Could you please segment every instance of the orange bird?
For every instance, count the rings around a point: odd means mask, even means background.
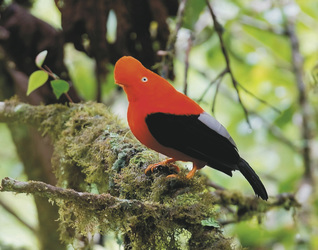
[[[202,168],[207,165],[232,177],[232,171],[239,170],[248,181],[254,190],[255,194],[267,201],[268,196],[265,188],[258,176],[246,161],[240,157],[235,143],[225,128],[214,118],[206,112],[194,101],[185,95],[179,92],[166,80],[143,66],[139,61],[132,57],[128,56],[124,56],[118,60],[115,66],[114,73],[115,82],[123,88],[127,95],[129,103],[127,116],[129,125],[132,132],[139,141],[148,147],[167,156],[171,157],[161,162],[149,165],[145,171],[145,173],[152,170],[158,166],[177,161],[186,161],[193,162],[193,169],[187,174],[187,178],[192,178],[197,170]]]

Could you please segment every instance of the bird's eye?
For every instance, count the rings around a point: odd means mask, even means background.
[[[141,80],[143,82],[147,82],[148,80],[148,78],[146,77],[142,77]]]

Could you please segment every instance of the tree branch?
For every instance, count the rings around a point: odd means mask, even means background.
[[[193,41],[192,42],[193,38],[191,31],[188,40],[187,47],[185,55],[185,59],[184,64],[185,64],[184,77],[183,92],[186,96],[187,95],[188,85],[188,77],[189,61],[189,56]]]
[[[23,225],[31,231],[32,233],[36,234],[37,232],[36,228],[35,228],[26,221],[19,216],[14,210],[3,201],[0,198],[0,206],[4,207],[2,208],[4,209]],[[1,188],[0,186],[0,190],[1,192]]]
[[[0,122],[16,122],[35,126],[41,131],[51,136],[53,140],[54,150],[52,161],[59,187],[36,181],[22,182],[7,178],[2,179],[1,192],[7,191],[22,193],[30,193],[56,202],[59,208],[59,221],[62,240],[68,243],[74,239],[74,235],[92,233],[97,232],[106,233],[109,228],[130,238],[132,246],[146,245],[150,248],[159,241],[163,244],[171,244],[164,239],[185,229],[191,233],[191,242],[199,242],[206,247],[221,241],[230,244],[220,231],[203,226],[201,222],[208,218],[219,218],[214,207],[218,204],[226,209],[233,205],[237,206],[237,211],[228,209],[230,215],[234,213],[237,220],[249,219],[253,216],[262,214],[276,206],[281,207],[278,203],[273,204],[261,200],[254,196],[247,196],[231,190],[217,190],[211,194],[207,189],[205,176],[199,174],[189,181],[185,176],[185,170],[181,169],[180,178],[169,179],[165,177],[171,173],[169,168],[160,168],[149,176],[144,174],[145,167],[158,160],[158,155],[140,145],[125,128],[120,125],[120,121],[109,112],[103,104],[89,103],[62,105],[32,106],[12,100],[4,103],[0,103]],[[69,236],[70,227],[74,234]],[[291,201],[292,206],[296,205]]]
[[[53,201],[63,200],[73,202],[78,206],[84,207],[89,210],[93,211],[97,211],[101,209],[116,209],[127,206],[133,207],[135,213],[142,213],[146,209],[156,210],[159,214],[164,213],[157,210],[169,210],[170,205],[162,204],[155,202],[143,201],[135,199],[126,199],[115,197],[108,193],[100,194],[94,194],[86,192],[79,192],[72,189],[67,189],[58,187],[38,181],[33,181],[23,182],[5,176],[1,183],[0,192],[11,192],[31,194],[47,198]],[[286,209],[301,207],[300,205],[292,194],[285,193],[272,197],[268,202],[261,200],[255,196],[242,195],[241,193],[227,190],[218,187],[218,189],[210,193],[214,204],[218,204],[226,207],[230,205],[234,205],[238,207],[237,216],[238,214],[237,220],[249,219],[255,215],[255,214],[264,213],[276,207],[282,207]],[[180,215],[176,215],[175,219],[172,215],[171,220],[180,219]]]
[[[113,196],[107,193],[105,194],[94,194],[86,192],[78,192],[72,189],[66,189],[54,186],[43,182],[37,181],[30,181],[26,182],[18,181],[8,177],[7,177],[2,180],[0,191],[3,192],[11,192],[31,194],[47,198],[53,201],[61,200],[65,200],[74,202],[79,205],[82,205],[86,207],[90,210],[94,211],[106,206],[111,209],[112,207],[124,205],[135,205],[141,209],[140,205],[141,201],[135,200],[121,199]],[[161,206],[157,204],[156,205],[152,204],[152,206]]]
[[[200,98],[199,97],[198,102],[201,102],[204,98],[206,94],[212,85],[214,85],[217,81],[217,83],[221,82],[224,76],[224,75],[228,73],[228,71],[226,68],[221,72],[211,81],[209,85],[202,94]],[[217,94],[218,93],[215,93],[215,99]],[[206,77],[208,77],[205,74],[203,75]],[[218,92],[217,90],[216,92]]]
[[[164,78],[168,78],[169,74],[169,69],[172,65],[172,61],[174,57],[175,51],[175,41],[176,43],[178,33],[182,25],[184,13],[185,13],[185,9],[187,2],[187,0],[181,0],[179,6],[176,18],[176,26],[172,33],[171,31],[166,47],[166,51],[158,51],[158,55],[162,56],[161,67],[161,76]]]
[[[218,36],[221,48],[226,65],[225,69],[213,80],[207,89],[203,94],[200,99],[201,101],[207,91],[213,83],[217,81],[219,83],[218,84],[214,98],[212,110],[214,113],[215,101],[219,87],[219,86],[224,75],[228,73],[229,74],[234,88],[237,94],[238,100],[244,112],[245,117],[248,124],[251,129],[251,125],[249,120],[248,111],[243,102],[240,95],[239,87],[241,87],[244,92],[258,100],[260,102],[268,106],[278,113],[281,111],[264,100],[258,97],[244,87],[239,83],[235,77],[230,65],[230,60],[225,44],[223,37],[224,28],[222,26],[218,21],[216,16],[209,2],[209,0],[205,0],[210,13],[213,20],[215,30]]]
[[[299,47],[299,41],[296,33],[295,28],[294,20],[288,19],[286,22],[286,32],[291,44],[292,56],[292,60],[293,70],[295,74],[296,80],[296,84],[298,91],[298,101],[302,117],[302,132],[303,146],[303,150],[302,154],[304,163],[305,171],[304,177],[309,180],[314,185],[313,172],[313,163],[311,157],[311,149],[310,142],[314,134],[314,133],[310,126],[311,119],[310,114],[310,106],[308,102],[306,88],[303,78],[303,58],[300,52]]]
[[[279,194],[275,196],[271,196],[269,201],[265,201],[261,200],[254,196],[243,195],[238,192],[233,192],[226,190],[219,189],[211,193],[215,199],[215,204],[220,204],[225,206],[228,205],[235,205],[239,207],[250,207],[251,210],[260,212],[264,212],[268,211],[273,208],[278,207],[282,207],[286,209],[295,208],[299,208],[300,205],[293,194],[287,193]]]
[[[219,39],[221,48],[226,64],[225,72],[226,70],[228,74],[229,73],[233,86],[235,89],[237,94],[238,100],[244,112],[246,120],[249,126],[251,127],[250,120],[249,122],[248,112],[243,102],[242,101],[238,87],[238,83],[234,75],[230,66],[230,61],[228,53],[225,47],[225,44],[223,38],[223,34],[224,30],[222,26],[218,21],[214,12],[209,2],[209,0],[206,0],[206,3],[213,20],[214,26]]]
[[[221,207],[227,211],[227,217],[232,219],[222,220],[220,222],[221,225],[226,225],[241,222],[239,221],[249,220],[255,216],[258,216],[278,207],[283,208],[287,210],[300,208],[300,205],[293,194],[286,193],[278,195],[274,197],[270,197],[270,200],[266,202],[258,199],[254,196],[242,196],[242,194],[219,189],[211,193],[215,200],[215,203],[220,205]],[[237,207],[233,210],[233,205]]]

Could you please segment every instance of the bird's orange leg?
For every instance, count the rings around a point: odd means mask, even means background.
[[[145,175],[150,169],[152,173],[153,171],[153,170],[159,166],[164,166],[172,162],[175,162],[176,160],[172,158],[167,158],[169,159],[166,159],[160,162],[154,164],[150,164],[145,170]],[[178,166],[173,164],[170,166],[174,167],[177,172],[181,171],[180,170]]]
[[[191,179],[194,175],[197,170],[197,166],[193,164],[193,166],[192,170],[188,173],[186,177],[187,179]]]
[[[197,166],[195,165],[194,164],[192,170],[188,173],[186,177],[187,179],[191,179],[195,174],[195,173],[197,170]],[[165,178],[176,178],[179,176],[175,174],[170,174],[172,175],[169,175]]]

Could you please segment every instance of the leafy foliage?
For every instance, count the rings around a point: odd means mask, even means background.
[[[35,58],[35,63],[38,68],[41,68],[43,64],[48,53],[48,52],[49,51],[45,50],[43,51],[37,55],[36,60]]]
[[[48,77],[49,77],[47,73],[41,70],[36,70],[38,71],[33,72],[30,77],[29,80],[27,92],[27,95],[29,95],[35,90],[44,85],[48,79]]]
[[[69,86],[68,82],[64,81],[66,80],[57,79],[55,80],[50,81],[53,91],[57,99],[59,99],[61,95],[66,93],[68,92],[70,87]]]
[[[50,75],[54,80],[50,81],[51,86],[53,90],[53,92],[57,99],[59,99],[60,98],[62,94],[64,94],[68,97],[70,101],[72,101],[68,95],[69,94],[67,94],[70,88],[69,84],[67,81],[59,79],[59,77],[55,74],[47,67],[45,70],[42,66],[46,57],[49,51],[45,50],[44,50],[36,56],[35,61],[36,66],[41,69],[36,71],[32,73],[29,79],[28,86],[27,95],[28,95],[37,89],[45,84],[49,77]]]

